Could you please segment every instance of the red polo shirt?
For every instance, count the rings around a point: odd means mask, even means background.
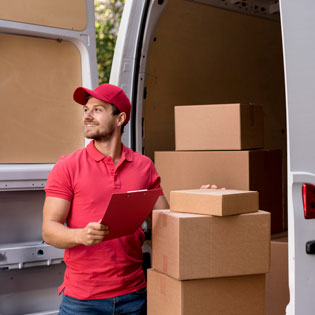
[[[71,201],[71,207],[67,221],[67,226],[71,228],[83,228],[90,222],[98,222],[103,216],[105,207],[108,203],[112,193],[125,192],[132,190],[160,188],[160,179],[151,160],[147,157],[135,152],[123,145],[122,156],[116,167],[110,157],[106,157],[95,148],[94,141],[91,141],[86,148],[77,151],[69,155],[61,157],[49,174],[45,190],[47,196],[62,198]],[[144,234],[141,226],[135,233],[119,238],[91,246],[80,245],[65,250],[64,257],[66,268],[63,284],[59,287],[59,294],[63,289],[65,295],[84,300],[109,298],[130,293],[140,289],[146,286],[142,266],[142,246],[144,239]]]

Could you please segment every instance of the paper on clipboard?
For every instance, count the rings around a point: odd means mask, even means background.
[[[101,222],[109,227],[109,234],[105,236],[104,241],[127,235],[135,232],[142,224],[151,212],[158,198],[161,194],[162,191],[160,187],[159,189],[133,191],[125,193],[113,193]]]

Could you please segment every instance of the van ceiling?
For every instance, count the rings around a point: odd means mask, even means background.
[[[279,0],[186,0],[190,1],[208,5],[225,9],[238,12],[240,13],[252,15],[273,20],[280,20]]]

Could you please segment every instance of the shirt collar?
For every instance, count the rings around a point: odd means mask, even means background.
[[[95,148],[94,140],[92,140],[86,147],[86,149],[89,155],[98,162],[106,158],[106,156]],[[126,159],[128,161],[133,161],[133,153],[131,149],[127,147],[122,143],[122,155],[120,160],[123,161]]]
[[[128,161],[131,161],[129,162],[133,161],[133,152],[130,148],[126,147],[122,142],[122,157]]]

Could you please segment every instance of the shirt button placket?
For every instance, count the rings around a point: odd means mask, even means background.
[[[110,159],[109,157],[105,159],[105,163],[109,174],[112,178],[114,176],[115,170],[114,165],[111,159],[111,157]]]
[[[111,158],[109,157],[108,156],[105,160],[106,166],[109,174],[112,179],[113,184],[114,188],[118,189],[122,187],[121,186],[118,174],[117,173],[117,169],[115,172],[115,166]]]

